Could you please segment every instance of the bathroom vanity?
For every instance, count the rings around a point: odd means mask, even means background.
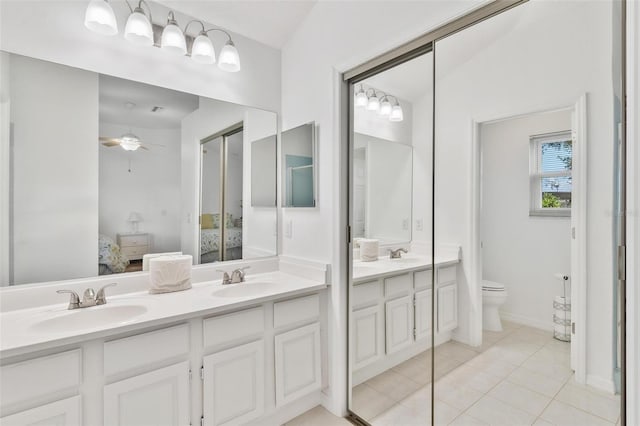
[[[281,424],[320,403],[321,391],[326,384],[326,280],[303,278],[294,272],[274,271],[249,275],[245,283],[222,285],[219,280],[196,283],[191,290],[151,296],[144,291],[108,296],[106,305],[67,311],[67,304],[46,305],[2,312],[1,317],[3,338],[0,346],[2,385],[2,425],[20,425],[38,423],[65,425],[186,425]],[[40,291],[54,292],[46,287]]]
[[[409,255],[398,259],[381,259],[375,262],[354,262],[353,270],[352,307],[352,356],[353,374],[352,385],[355,386],[430,348],[431,344],[432,298],[435,297],[436,321],[433,325],[436,346],[451,339],[451,331],[458,327],[457,303],[457,269],[459,262],[458,256],[452,253],[448,256],[437,256],[435,264],[435,287],[432,281],[432,268],[430,256]]]

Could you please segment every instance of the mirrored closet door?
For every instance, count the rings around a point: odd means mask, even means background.
[[[621,295],[617,272],[617,252],[623,223],[620,160],[621,141],[620,2],[565,2],[532,0],[499,9],[498,2],[423,39],[425,55],[403,48],[386,63],[375,62],[348,77],[351,102],[350,145],[350,224],[352,232],[349,297],[350,409],[353,418],[370,425],[492,424],[621,424],[624,367]],[[391,102],[390,120],[382,121],[383,102],[396,95],[402,113],[393,116],[395,102]],[[473,20],[487,11],[487,19]],[[412,167],[402,166],[409,156]]]

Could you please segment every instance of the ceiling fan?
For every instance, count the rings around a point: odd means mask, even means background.
[[[138,137],[132,133],[127,133],[118,138],[98,137],[102,145],[109,147],[119,146],[123,149],[127,151],[135,151],[140,148],[145,150],[149,150],[148,146],[143,145]]]

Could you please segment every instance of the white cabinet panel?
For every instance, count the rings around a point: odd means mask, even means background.
[[[104,387],[104,424],[110,426],[165,426],[180,426],[189,424],[190,399],[189,372],[189,365],[186,361],[174,365],[110,384]]]
[[[385,303],[385,309],[386,353],[389,354],[400,350],[410,345],[413,341],[412,300],[411,296],[405,296]]]
[[[314,320],[320,316],[320,299],[318,294],[314,294],[308,296],[300,297],[295,299],[274,303],[274,328],[278,328],[289,325],[301,322]]]
[[[238,425],[243,424],[262,415],[264,411],[264,393],[265,389],[264,380],[264,340],[254,342],[216,353],[204,357],[204,426],[223,425]]]
[[[74,426],[82,424],[81,405],[81,396],[74,396],[74,397],[58,401],[31,409],[23,411],[19,413],[1,418],[0,423],[4,426]]]
[[[457,286],[456,283],[438,288],[437,300],[438,312],[438,331],[441,332],[453,330],[457,327]]]
[[[419,271],[414,272],[414,287],[416,290],[424,288],[432,288],[432,269],[425,270]]]
[[[432,296],[433,294],[431,289],[426,289],[415,293],[415,318],[416,340],[430,336],[432,332]]]
[[[276,406],[280,406],[321,388],[320,329],[320,324],[316,323],[275,336],[275,366],[276,388]]]
[[[358,310],[353,312],[353,328],[352,330],[353,342],[352,346],[353,350],[353,368],[357,369],[376,361],[383,355],[383,344],[382,340],[383,328],[383,321],[380,306],[375,306]]]
[[[439,284],[445,284],[450,283],[456,281],[456,272],[457,266],[449,266],[451,267],[437,268],[437,280]]]
[[[397,295],[407,294],[413,286],[413,278],[409,273],[391,277],[384,279],[384,289],[385,297],[389,297]]]
[[[258,307],[233,313],[205,319],[203,322],[203,336],[205,348],[208,348],[232,342],[242,343],[237,340],[245,339],[244,341],[253,340],[260,337],[264,333],[265,327],[265,318],[263,305]]]

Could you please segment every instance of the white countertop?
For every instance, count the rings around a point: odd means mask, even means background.
[[[386,276],[396,274],[399,272],[408,272],[430,268],[432,264],[431,256],[410,253],[404,254],[398,259],[390,259],[388,255],[380,258],[376,261],[368,262],[357,260],[353,261],[353,279],[356,284]],[[435,262],[436,266],[446,266],[456,264],[460,261],[456,252],[453,252],[435,256]]]
[[[145,291],[123,294],[109,297],[107,289],[107,305],[69,310],[68,303],[51,305],[5,312],[0,315],[0,359],[31,352],[126,332],[141,328],[171,323],[195,317],[210,315],[272,300],[312,292],[326,288],[328,284],[307,279],[279,271],[248,275],[245,283],[227,285],[223,286],[219,280],[193,284],[193,288],[185,291],[162,294],[149,294]],[[235,295],[223,297],[220,295],[235,286],[265,286],[249,295]],[[119,320],[117,312],[126,312],[128,316]],[[219,296],[214,293],[224,290]]]

